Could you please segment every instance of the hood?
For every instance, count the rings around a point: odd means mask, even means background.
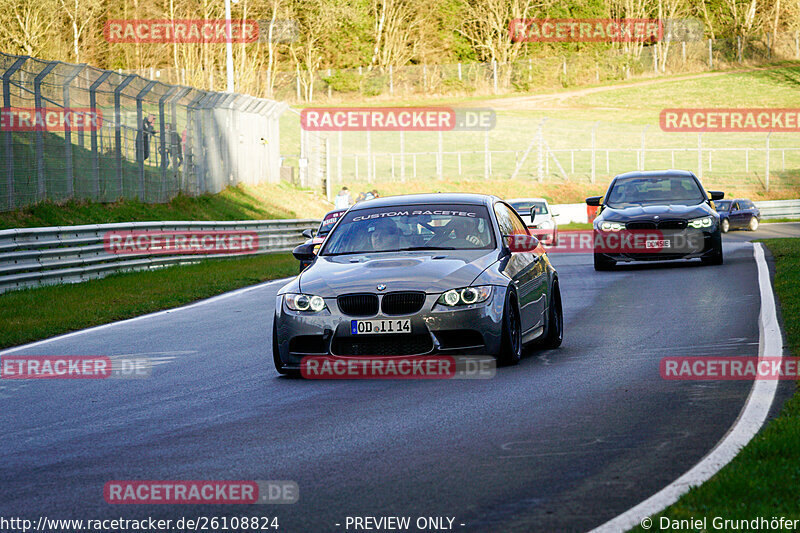
[[[299,278],[300,290],[305,293],[329,297],[355,292],[377,293],[377,284],[386,284],[385,292],[404,290],[424,291],[428,293],[444,292],[449,289],[467,286],[490,265],[498,259],[498,250],[460,250],[452,251],[378,253],[318,257],[314,264],[303,272]]]
[[[717,214],[706,202],[694,205],[685,205],[677,204],[663,205],[633,206],[625,208],[620,208],[604,207],[600,216],[602,220],[611,221],[623,221],[652,220],[656,216],[663,220],[668,219],[690,219],[715,214]]]

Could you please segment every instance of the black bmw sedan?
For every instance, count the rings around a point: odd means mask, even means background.
[[[653,261],[700,258],[703,263],[718,265],[723,262],[719,214],[714,210],[713,201],[724,198],[724,192],[705,190],[696,176],[687,170],[629,172],[616,176],[612,181],[605,195],[585,199],[588,205],[601,207],[593,224],[594,244],[594,266],[596,270],[611,270],[618,262]]]

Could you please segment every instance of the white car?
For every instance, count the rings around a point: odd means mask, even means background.
[[[548,202],[543,198],[519,198],[507,200],[507,203],[514,208],[526,224],[532,231],[544,244],[554,244],[557,240],[557,224],[553,216]],[[531,220],[531,210],[535,208],[535,215],[534,220]]]

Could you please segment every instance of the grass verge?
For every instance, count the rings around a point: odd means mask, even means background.
[[[20,227],[30,227],[168,220],[226,221],[231,220],[309,218],[322,216],[333,207],[324,197],[310,190],[296,188],[285,182],[276,184],[265,184],[254,186],[242,185],[228,188],[216,195],[207,194],[196,197],[182,195],[165,204],[149,204],[133,200],[126,200],[110,203],[99,203],[84,201],[71,201],[60,204],[45,202],[26,208],[0,213],[0,229]]]
[[[708,530],[713,530],[713,516],[728,519],[745,519],[781,517],[800,519],[800,509],[797,503],[797,487],[800,482],[800,394],[796,393],[784,405],[780,415],[766,425],[747,446],[742,449],[735,459],[704,484],[691,490],[677,502],[658,515],[652,516],[653,528],[646,530],[639,526],[632,531],[672,531],[660,528],[661,516],[674,520],[707,517]],[[763,240],[775,258],[775,273],[774,286],[782,311],[787,344],[793,357],[800,355],[800,239],[793,238]],[[685,531],[697,531],[690,528]]]
[[[38,340],[73,331],[174,307],[268,280],[297,275],[298,263],[291,254],[270,254],[243,258],[202,261],[196,264],[163,268],[158,270],[115,274],[107,277],[82,283],[42,287],[10,292],[0,295],[0,347],[4,348]]]

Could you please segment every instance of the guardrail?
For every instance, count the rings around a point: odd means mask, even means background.
[[[288,220],[263,220],[220,222],[186,222],[164,221],[86,225],[57,227],[23,228],[0,230],[0,293],[16,289],[49,284],[72,283],[102,277],[115,272],[161,268],[167,266],[192,263],[205,259],[224,258],[242,255],[233,253],[164,255],[156,252],[128,253],[124,254],[110,253],[103,244],[106,232],[145,231],[179,232],[192,231],[254,231],[258,237],[256,255],[290,251],[305,240],[301,234],[304,229],[317,227],[320,221],[311,219]]]
[[[793,218],[800,218],[800,199],[790,200],[762,201],[754,202],[755,206],[760,210],[762,219]]]

